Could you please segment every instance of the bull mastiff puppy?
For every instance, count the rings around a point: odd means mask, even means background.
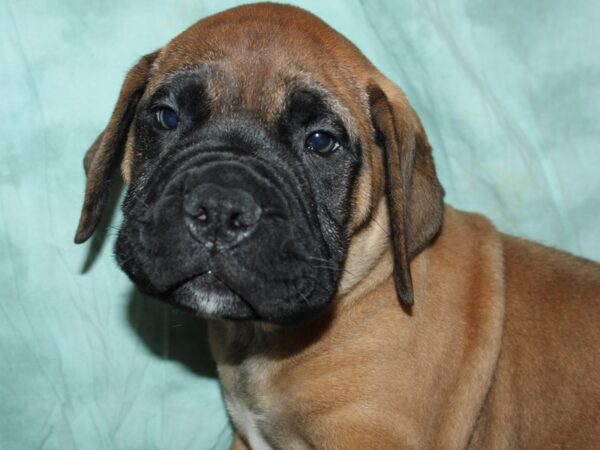
[[[237,432],[233,449],[583,449],[600,448],[600,265],[497,231],[487,218],[445,206],[425,131],[400,88],[384,77],[351,43],[313,15],[289,5],[257,4],[232,9],[200,21],[155,52],[145,56],[128,72],[109,124],[84,157],[88,180],[76,243],[90,238],[106,205],[110,186],[119,169],[128,186],[116,248],[118,263],[142,292],[208,319],[210,340],[230,418]]]

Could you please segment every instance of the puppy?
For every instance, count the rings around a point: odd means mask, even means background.
[[[110,121],[84,158],[88,181],[76,242],[87,241],[98,223],[118,168],[129,186],[123,206],[124,220],[115,246],[118,263],[142,292],[209,319],[210,340],[229,414],[237,433],[232,449],[423,449],[598,448],[600,444],[600,265],[498,232],[485,217],[458,211],[444,203],[428,140],[419,120],[400,89],[384,77],[351,43],[308,12],[287,5],[257,4],[232,9],[200,21],[159,50],[142,58],[128,73]]]

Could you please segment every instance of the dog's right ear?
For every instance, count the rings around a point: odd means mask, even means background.
[[[122,86],[118,100],[106,129],[101,133],[87,152],[84,158],[84,166],[87,177],[87,181],[83,206],[80,219],[75,238],[75,243],[83,243],[91,237],[100,220],[107,203],[112,182],[122,161],[128,134],[139,100],[143,94],[149,77],[151,67],[159,52],[157,51],[143,57],[128,73]]]

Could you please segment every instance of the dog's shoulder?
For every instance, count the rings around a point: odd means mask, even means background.
[[[502,280],[504,315],[500,354],[496,367],[493,384],[481,414],[470,448],[491,448],[512,446],[522,448],[584,448],[595,439],[600,439],[600,427],[596,417],[600,402],[600,377],[597,370],[600,358],[600,264],[529,240],[496,232],[495,245],[500,250],[501,270],[496,265],[496,273]],[[481,239],[489,240],[491,235],[478,231],[485,223],[485,219],[471,214],[460,213],[460,219],[474,230],[467,240]],[[536,430],[556,430],[556,434],[550,433],[540,435]],[[471,272],[478,278],[487,272],[481,271]],[[579,411],[575,417],[569,411]]]

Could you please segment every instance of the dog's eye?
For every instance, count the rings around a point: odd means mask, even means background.
[[[156,111],[155,116],[156,120],[161,127],[168,130],[172,130],[176,128],[178,124],[179,119],[177,113],[173,109],[166,107],[162,107]]]
[[[332,136],[328,133],[323,131],[318,131],[310,134],[307,138],[305,142],[305,147],[307,150],[315,152],[322,155],[326,155],[331,153],[339,148],[340,146],[339,142]]]

